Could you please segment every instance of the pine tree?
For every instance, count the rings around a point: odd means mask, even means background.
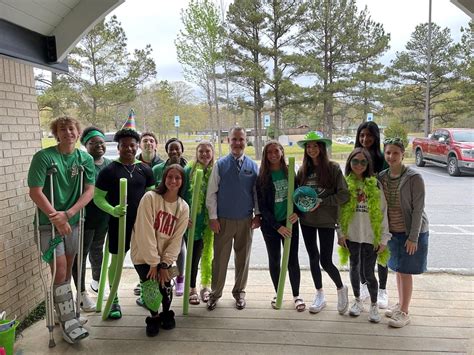
[[[386,49],[386,43],[387,39],[382,26],[372,21],[366,9],[359,12],[356,5],[355,0],[309,0],[308,9],[302,27],[303,35],[299,43],[299,47],[303,55],[299,58],[298,67],[300,72],[315,78],[316,83],[313,87],[314,94],[312,98],[323,102],[324,131],[327,137],[332,138],[334,109],[336,99],[341,99],[349,94],[349,90],[355,87],[357,83],[354,76],[359,65],[370,58],[375,58]],[[373,47],[367,47],[364,43],[378,43]]]
[[[263,31],[265,28],[265,15],[263,11],[263,2],[259,0],[236,0],[229,7],[227,15],[229,44],[226,48],[229,61],[229,75],[231,80],[246,89],[252,97],[252,107],[254,115],[255,148],[257,160],[261,158],[261,115],[264,103],[264,99],[262,93],[262,89],[267,78],[264,63],[264,49],[262,39]]]
[[[224,40],[224,34],[218,9],[213,3],[208,0],[191,0],[186,9],[182,11],[181,18],[184,26],[175,42],[177,51],[178,61],[183,65],[184,69],[185,78],[195,83],[205,92],[207,100],[209,112],[209,128],[215,127],[213,117],[213,108],[215,108],[216,116],[216,123],[218,135],[218,151],[220,156],[222,152],[221,147],[221,122],[219,112],[219,103],[217,83],[217,72],[219,63],[222,61],[222,52]]]
[[[463,93],[457,93],[453,91],[461,76],[459,71],[461,47],[452,40],[449,28],[442,29],[439,25],[432,23],[431,48],[431,57],[429,109],[430,114],[429,122],[435,118],[445,123],[454,119],[459,110],[456,104]],[[405,51],[397,52],[389,71],[392,82],[398,90],[394,101],[399,106],[406,107],[417,113],[419,125],[424,121],[423,113],[425,105],[425,93],[427,80],[428,42],[428,23],[417,25],[406,45]]]
[[[283,108],[292,103],[292,98],[298,90],[294,78],[296,73],[292,58],[292,52],[299,34],[297,27],[303,19],[305,8],[303,1],[299,0],[272,0],[264,2],[263,10],[265,14],[267,24],[264,31],[269,43],[264,53],[268,57],[271,64],[271,74],[268,75],[267,83],[269,87],[267,94],[273,101],[274,121],[274,138],[278,139],[280,132]]]
[[[92,124],[106,127],[110,125],[110,121],[116,116],[117,108],[134,100],[137,88],[156,74],[156,67],[151,55],[152,50],[149,44],[143,49],[135,49],[132,56],[128,52],[126,35],[118,19],[114,15],[108,22],[102,21],[83,38],[69,56],[70,73],[66,77],[62,76],[61,80],[69,85],[77,94],[74,98],[80,117]],[[121,120],[126,117],[124,112]]]

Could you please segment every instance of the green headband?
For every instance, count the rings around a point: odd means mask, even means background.
[[[100,136],[101,138],[105,139],[105,135],[99,131],[97,130],[91,130],[81,141],[81,142],[84,146],[87,142],[87,141],[96,136]]]

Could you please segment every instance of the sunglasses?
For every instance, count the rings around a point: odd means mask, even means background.
[[[404,146],[404,143],[402,139],[398,137],[393,137],[395,138],[388,138],[383,141],[383,144],[386,145],[393,145]]]
[[[368,161],[365,159],[360,160],[358,159],[352,159],[350,163],[352,164],[350,165],[357,165],[366,166],[368,165]]]

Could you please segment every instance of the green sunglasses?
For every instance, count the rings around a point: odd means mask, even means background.
[[[393,137],[395,138],[388,138],[383,141],[383,144],[386,145],[395,145],[399,146],[404,147],[404,143],[402,139],[398,137]]]
[[[352,159],[350,163],[352,164],[350,165],[356,165],[367,166],[368,164],[368,160],[364,159],[358,160],[360,159]]]

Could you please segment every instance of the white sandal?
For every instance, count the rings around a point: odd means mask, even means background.
[[[202,288],[200,292],[200,297],[203,302],[206,303],[209,301],[211,290],[209,288],[205,287],[206,288]]]
[[[295,304],[295,308],[298,312],[302,312],[305,311],[306,307],[306,305],[301,297],[297,296],[294,300]]]
[[[271,302],[271,305],[273,309],[278,309],[276,305],[277,297],[278,296],[274,296]]]

